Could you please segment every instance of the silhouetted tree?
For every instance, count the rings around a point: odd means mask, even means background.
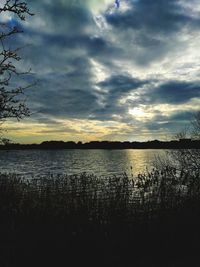
[[[200,140],[200,110],[195,116],[191,124],[192,126],[192,135],[194,139]]]
[[[193,191],[193,195],[195,192],[200,193],[200,149],[196,148],[191,149],[183,148],[181,149],[177,149],[171,150],[167,152],[166,157],[162,158],[158,158],[155,164],[158,170],[176,170],[172,176],[171,174],[173,184],[176,179],[177,184],[183,186],[187,186],[187,188]],[[200,110],[194,117],[190,124],[186,129],[176,135],[176,139],[182,139],[183,145],[188,142],[188,139],[195,140],[200,140]],[[169,180],[169,174],[167,171],[166,179]]]
[[[30,70],[24,73],[18,71],[17,64],[21,59],[19,55],[19,47],[14,49],[9,47],[7,43],[12,36],[23,32],[16,26],[11,26],[7,23],[0,22],[0,27],[0,122],[3,123],[7,119],[11,118],[15,118],[18,120],[22,119],[25,116],[29,116],[30,112],[25,102],[24,90],[31,85],[25,87],[20,85],[16,86],[13,85],[13,82],[17,76],[17,80],[19,80],[19,76],[29,73]],[[26,20],[25,19],[26,15],[33,15],[29,10],[26,2],[23,2],[19,0],[7,0],[0,4],[0,18],[3,14],[8,12],[13,14],[17,18],[22,21]]]
[[[174,160],[179,163],[180,169],[184,170],[188,172],[194,172],[198,174],[199,174],[200,168],[200,150],[198,149],[182,149],[180,150],[176,150],[172,152],[171,153],[172,159],[176,159]],[[195,114],[195,115],[188,128],[177,135],[179,138],[187,140],[188,138],[194,140],[200,140],[200,111]]]

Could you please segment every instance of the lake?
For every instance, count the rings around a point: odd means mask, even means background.
[[[83,172],[92,173],[98,176],[105,176],[126,173],[130,176],[135,176],[139,173],[143,172],[147,169],[151,169],[156,156],[163,156],[165,152],[164,150],[133,150],[129,149],[125,150],[102,150],[97,150],[20,150],[0,151],[0,172],[12,173],[16,173],[31,177],[32,175],[37,176],[44,176],[50,173],[53,174],[79,174]]]

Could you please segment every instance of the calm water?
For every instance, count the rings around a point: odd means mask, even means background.
[[[13,172],[29,176],[35,175],[56,174],[66,173],[67,174],[78,174],[84,172],[93,173],[99,176],[111,175],[116,174],[120,174],[125,172],[129,175],[133,174],[134,176],[141,172],[151,168],[156,156],[165,154],[163,150],[24,150],[18,151],[0,151],[0,172]]]

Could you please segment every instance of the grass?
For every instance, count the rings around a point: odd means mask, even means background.
[[[68,175],[51,176],[44,178],[27,180],[15,174],[0,174],[0,262],[0,266],[79,266],[83,263],[92,266],[190,266],[198,257],[198,248],[195,244],[195,240],[198,240],[200,233],[199,225],[200,221],[200,179],[198,172],[179,172],[173,168],[168,166],[160,170],[156,169],[149,173],[139,175],[135,181],[131,180],[125,175],[101,178],[86,174],[67,176]]]

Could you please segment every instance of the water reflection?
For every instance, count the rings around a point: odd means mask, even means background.
[[[26,175],[45,175],[49,173],[58,174],[66,173],[69,174],[78,174],[83,172],[92,173],[101,176],[126,173],[131,176],[131,175],[135,176],[140,172],[144,172],[147,168],[151,168],[156,155],[162,156],[165,152],[162,150],[133,150],[128,150],[38,150],[0,151],[0,172],[14,172]]]

